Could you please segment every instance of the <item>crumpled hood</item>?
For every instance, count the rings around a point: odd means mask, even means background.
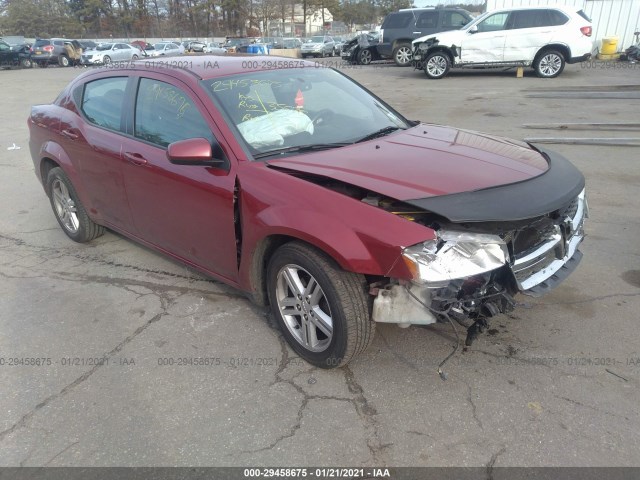
[[[441,32],[436,34],[432,34],[420,37],[412,41],[413,46],[414,48],[416,44],[424,42],[430,39],[437,38],[439,44],[449,46],[456,45],[460,45],[467,32],[466,30],[450,30],[452,31]]]
[[[549,168],[547,160],[539,153],[524,143],[474,132],[436,125],[422,124],[415,127],[370,141],[330,150],[271,160],[267,162],[270,166],[334,179],[399,200],[422,198],[479,190],[523,181],[539,176]]]

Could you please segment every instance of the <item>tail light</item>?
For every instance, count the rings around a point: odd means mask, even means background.
[[[30,47],[29,50],[32,54],[34,51],[33,47]]]
[[[585,27],[581,27],[580,30],[581,31],[583,35],[590,37],[592,34],[592,27],[590,26],[583,26]]]
[[[54,46],[48,45],[50,46],[44,46],[43,49],[44,51],[49,52],[53,52],[54,50]]]

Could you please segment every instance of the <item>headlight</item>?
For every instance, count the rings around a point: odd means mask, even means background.
[[[450,231],[439,231],[436,238],[404,249],[402,255],[403,260],[412,274],[414,281],[421,284],[447,281],[481,274],[501,267],[507,263],[508,253],[505,242],[498,235]]]

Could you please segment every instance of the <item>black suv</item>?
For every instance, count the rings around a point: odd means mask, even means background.
[[[459,29],[472,20],[471,14],[465,10],[458,8],[439,8],[421,8],[401,10],[387,15],[381,26],[381,33],[380,43],[377,47],[377,51],[380,57],[385,58],[391,57],[398,66],[410,66],[412,59],[412,47],[411,42],[415,39],[427,35],[444,31]]]

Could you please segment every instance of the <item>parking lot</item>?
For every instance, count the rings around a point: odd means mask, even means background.
[[[640,301],[640,148],[616,146],[550,145],[575,163],[586,176],[590,210],[582,266],[549,296],[538,299],[520,296],[514,314],[493,319],[488,330],[465,352],[461,348],[445,367],[449,380],[440,380],[436,367],[456,343],[450,324],[405,329],[379,324],[373,346],[346,368],[327,371],[309,366],[292,353],[269,316],[251,304],[240,292],[213,281],[127,239],[111,232],[86,245],[72,243],[58,226],[30,160],[26,120],[31,104],[51,102],[65,85],[83,69],[53,68],[0,72],[9,92],[3,98],[0,120],[0,372],[0,466],[481,466],[490,469],[501,466],[637,466],[640,435],[640,348],[638,340]],[[637,122],[640,105],[640,65],[601,63],[569,65],[558,78],[543,81],[527,70],[523,79],[513,72],[454,71],[445,80],[429,81],[423,73],[385,63],[364,67],[343,65],[335,56],[321,61],[339,68],[412,119],[461,127],[509,137],[638,137],[637,132],[527,130],[522,124],[568,122]],[[607,98],[607,86],[636,85],[618,98]],[[208,366],[179,360],[208,357]],[[40,359],[35,366],[11,359]]]

